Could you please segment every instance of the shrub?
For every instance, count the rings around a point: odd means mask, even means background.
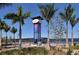
[[[28,48],[16,49],[3,52],[0,52],[0,55],[29,55],[27,54],[32,55],[44,55],[48,54],[48,52],[45,48],[39,47],[30,47],[32,48]]]
[[[67,55],[71,55],[72,51],[73,50],[69,48],[69,51],[68,49]]]
[[[74,46],[74,49],[79,49],[79,45],[75,45],[77,46]]]
[[[35,47],[31,47],[33,48],[28,48],[28,50],[29,54],[34,55],[43,55],[48,53],[48,52],[45,48]]]

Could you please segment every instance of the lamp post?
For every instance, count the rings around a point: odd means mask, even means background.
[[[33,16],[32,21],[34,25],[34,43],[37,43],[39,46],[41,43],[41,20],[43,20],[41,16],[36,16],[38,17],[34,17]]]

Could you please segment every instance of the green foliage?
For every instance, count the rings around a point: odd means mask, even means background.
[[[78,23],[79,23],[79,18],[76,18],[75,14],[74,17],[73,15],[70,19],[70,21],[72,28]]]
[[[67,55],[71,55],[72,51],[72,49],[70,47],[67,53]]]
[[[5,22],[0,19],[0,29],[2,30],[5,23],[3,23]]]
[[[48,22],[50,21],[48,20],[52,20],[51,19],[54,15],[57,10],[56,8],[55,10],[54,4],[48,4],[46,5],[39,5],[39,8],[42,15],[46,20]]]
[[[30,12],[24,13],[24,14],[23,16],[23,11],[21,6],[19,7],[18,8],[18,12],[16,13],[9,13],[4,16],[4,19],[11,19],[12,21],[12,23],[14,23],[18,22],[22,25],[24,25],[24,19],[28,19],[26,18],[30,17]]]
[[[14,35],[17,31],[18,30],[14,27],[12,27],[11,31]]]
[[[72,48],[76,49],[79,49],[79,45],[77,45]]]
[[[74,12],[74,7],[73,9],[70,3],[64,10],[64,12],[60,12],[59,14],[61,18],[62,19],[66,21],[67,24],[73,14]]]
[[[36,48],[28,48],[29,53],[34,55],[38,55],[39,54],[40,55],[47,54],[47,50],[46,52],[45,48],[40,48],[34,47]]]
[[[4,28],[5,32],[8,32],[10,29],[10,27],[6,24],[4,24]]]

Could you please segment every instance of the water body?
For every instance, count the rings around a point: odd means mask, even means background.
[[[59,40],[61,44],[62,43],[65,43],[66,41],[66,39],[50,39],[50,42],[55,42]],[[74,43],[79,43],[79,38],[74,38]],[[71,42],[71,38],[69,38],[68,40],[69,44]]]
[[[65,39],[50,39],[50,43],[55,43],[59,40],[61,44],[62,43],[65,44],[66,43],[66,39],[64,38]],[[35,41],[39,41],[32,38],[24,38],[23,37],[22,42],[26,42]],[[47,38],[41,38],[41,42],[45,42],[46,43],[47,42]],[[79,38],[74,38],[74,43],[79,43]],[[15,41],[16,40],[18,43],[19,39],[13,39],[12,39],[12,41]],[[70,39],[69,37],[68,42],[71,43],[71,38]]]
[[[51,39],[50,42],[51,44],[56,46],[57,43],[58,45],[58,40],[54,39]],[[60,45],[61,45],[65,46],[66,42],[66,39],[59,39]],[[74,45],[75,45],[79,44],[79,38],[74,38]],[[72,41],[71,42],[71,38],[68,39],[69,46],[70,46]]]

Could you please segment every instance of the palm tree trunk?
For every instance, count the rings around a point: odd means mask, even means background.
[[[14,35],[14,40],[15,38],[15,33]]]
[[[14,34],[14,44],[16,47],[16,44],[15,33]]]
[[[6,33],[6,46],[7,44],[7,31]]]
[[[3,40],[2,35],[2,28],[1,31],[1,47],[2,49],[2,44]]]
[[[47,46],[47,50],[50,50],[50,32],[49,34],[50,26],[50,22],[48,22],[48,35]]]
[[[20,24],[19,31],[19,48],[21,48],[21,43],[22,45],[21,39],[21,35],[22,37],[21,32],[21,24],[19,23]]]
[[[1,29],[0,32],[0,50],[1,48],[2,43],[1,45],[2,38],[1,35]]]
[[[1,30],[1,40],[2,38],[2,28]]]
[[[73,48],[74,44],[73,33],[73,27],[72,30],[72,43],[71,45]]]
[[[68,41],[68,21],[66,24],[66,48],[70,47],[69,46]]]
[[[58,40],[58,49],[60,46],[60,37]]]

